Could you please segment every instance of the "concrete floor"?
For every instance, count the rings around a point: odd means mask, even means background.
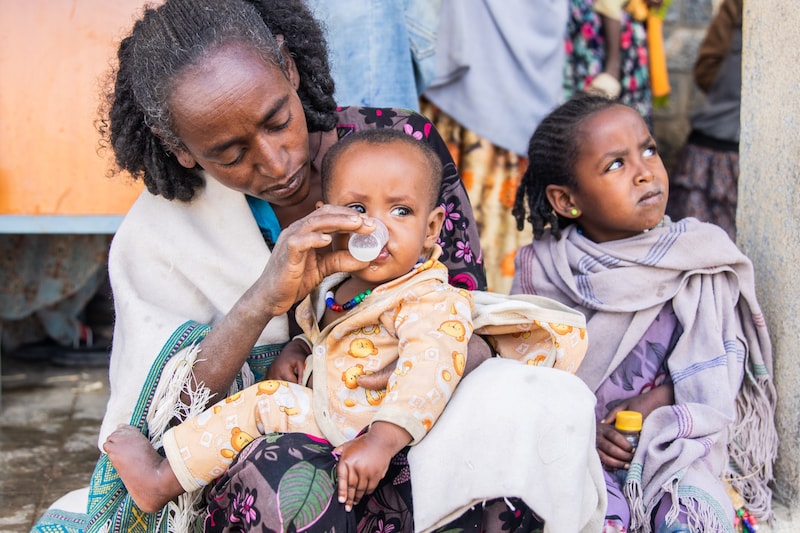
[[[86,368],[57,366],[43,361],[25,362],[2,356],[0,363],[0,375],[2,379],[2,393],[0,407],[0,533],[28,532],[45,509],[53,502],[68,491],[86,486],[98,457],[97,435],[108,397],[107,367]]]
[[[65,367],[42,361],[26,362],[3,356],[0,360],[0,375],[3,381],[0,402],[0,533],[26,533],[50,504],[69,491],[86,486],[98,457],[97,434],[108,396],[107,367]],[[777,520],[771,529],[762,523],[759,533],[795,533],[800,531],[800,512],[775,503]]]

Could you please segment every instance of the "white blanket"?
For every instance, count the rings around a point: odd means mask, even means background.
[[[412,481],[415,531],[426,532],[445,524],[471,507],[489,499],[511,496],[521,497],[544,521],[546,533],[596,532],[602,529],[607,500],[601,465],[595,449],[594,395],[578,377],[561,370],[525,365],[513,360],[494,358],[483,363],[463,379],[446,409],[429,434],[409,452]]]

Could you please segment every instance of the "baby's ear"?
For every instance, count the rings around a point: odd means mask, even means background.
[[[445,216],[445,210],[440,206],[438,206],[432,210],[428,217],[428,225],[425,238],[424,249],[431,249],[437,241],[441,231]]]

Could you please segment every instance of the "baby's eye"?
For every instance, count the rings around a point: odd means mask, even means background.
[[[610,163],[606,168],[606,171],[611,171],[619,169],[623,164],[623,163],[622,159],[616,159]]]
[[[657,155],[658,151],[657,152],[657,147],[654,145],[653,145],[646,147],[643,153],[644,158],[645,157],[651,157]]]
[[[402,216],[401,217],[410,215],[413,211],[409,208],[404,206],[397,206],[392,209],[391,214],[398,216]]]
[[[345,207],[348,207],[355,210],[360,213],[366,213],[366,210],[364,206],[360,204],[349,204]]]

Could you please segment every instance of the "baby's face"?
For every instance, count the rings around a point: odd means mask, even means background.
[[[377,218],[386,225],[389,235],[388,241],[379,255],[364,269],[352,274],[374,283],[379,283],[400,277],[410,271],[427,249],[435,244],[441,225],[442,216],[441,208],[431,209],[430,190],[426,158],[413,147],[401,142],[374,144],[359,142],[349,147],[333,167],[326,191],[327,203],[352,208],[371,217]],[[336,237],[333,244],[335,249],[346,249],[349,235],[343,234]]]

